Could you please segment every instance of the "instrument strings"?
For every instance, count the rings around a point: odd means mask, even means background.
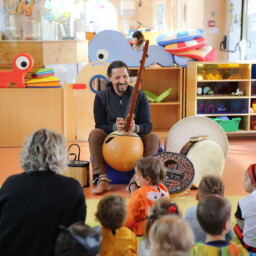
[[[124,119],[128,116],[131,105],[132,99],[133,99],[133,95],[135,90],[134,91],[136,84],[133,88],[132,86],[132,90],[129,100],[126,110],[125,114]]]

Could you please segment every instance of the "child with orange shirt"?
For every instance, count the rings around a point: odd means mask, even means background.
[[[159,159],[150,156],[139,159],[135,164],[135,176],[134,174],[135,181],[140,188],[134,191],[130,200],[127,206],[128,212],[127,218],[125,226],[130,228],[137,235],[144,235],[146,219],[150,214],[151,208],[154,202],[163,197],[170,197],[167,188],[161,183],[164,179],[166,175],[166,169],[162,161]]]

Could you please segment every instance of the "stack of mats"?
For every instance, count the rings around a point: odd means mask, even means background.
[[[214,61],[216,58],[216,49],[206,43],[204,36],[204,30],[200,29],[186,29],[188,30],[172,31],[174,32],[164,33],[159,35],[156,40],[159,45],[164,47],[166,51],[171,53],[176,56],[184,57],[186,61],[196,60],[201,61]]]
[[[60,79],[54,76],[54,72],[52,69],[48,68],[39,69],[39,70],[31,76],[34,77],[30,80],[26,82],[26,87],[29,88],[61,88]]]

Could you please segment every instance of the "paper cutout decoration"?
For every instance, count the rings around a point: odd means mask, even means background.
[[[182,30],[174,31],[167,33],[160,34],[156,39],[157,42],[159,46],[164,46],[175,43],[183,42],[191,40],[195,38],[202,37],[204,34],[204,30],[202,29],[188,29],[186,30]]]
[[[165,46],[165,50],[171,53],[184,51],[196,49],[201,47],[205,45],[206,44],[204,36],[199,38],[195,38],[195,39],[183,42],[176,43]]]
[[[216,49],[213,47],[209,45],[206,45],[202,47],[197,49],[182,52],[178,52],[172,53],[179,56],[188,57],[192,58],[199,61],[214,61],[216,58]]]
[[[119,32],[111,30],[105,30],[96,34],[92,39],[89,45],[89,57],[90,61],[105,61],[109,63],[118,60],[125,62],[128,67],[139,67],[142,54],[142,51],[135,51],[131,46],[126,38]],[[159,64],[160,66],[169,67],[173,65],[173,58],[172,54],[165,51],[163,47],[156,45],[150,45],[148,51],[148,57],[146,60],[145,67],[149,67],[151,65],[155,63]]]
[[[25,74],[30,71],[34,64],[34,60],[33,59],[29,54],[25,53],[21,53],[16,56],[13,60],[13,69],[10,71],[0,71],[0,88],[8,88],[8,86],[11,82],[15,83],[17,88],[26,88],[25,84],[24,79]]]

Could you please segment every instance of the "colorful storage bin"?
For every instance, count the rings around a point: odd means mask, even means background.
[[[225,132],[229,132],[238,131],[239,127],[239,124],[241,120],[241,118],[234,118],[231,120],[225,120],[217,118],[213,118],[213,120],[217,122],[224,130]]]

